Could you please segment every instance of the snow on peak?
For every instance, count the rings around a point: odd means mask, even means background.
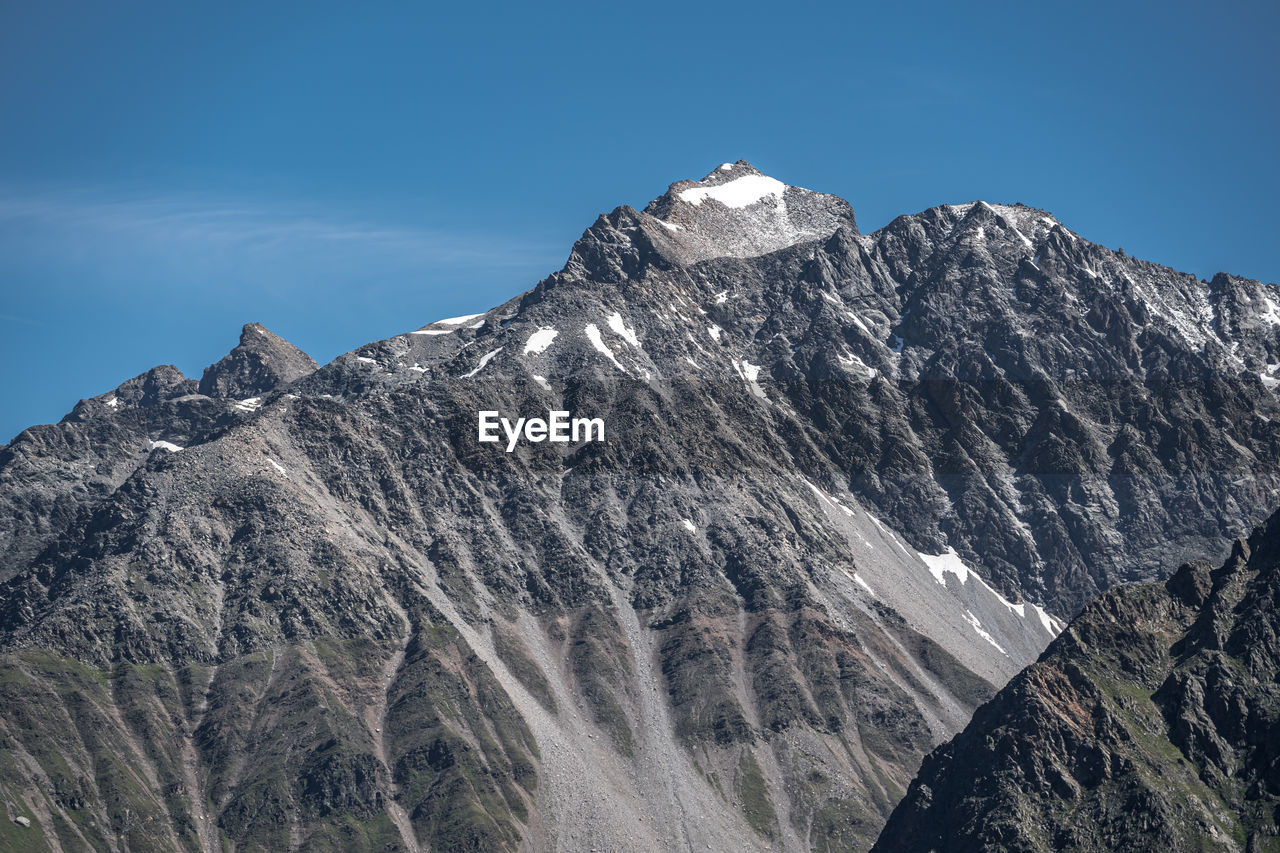
[[[747,174],[722,184],[711,186],[698,186],[680,191],[678,197],[687,203],[698,206],[708,199],[734,209],[744,208],[770,197],[781,199],[788,186],[776,179],[760,174]]]
[[[790,185],[761,173],[745,161],[721,164],[698,181],[680,181],[671,185],[669,191],[653,201],[644,209],[651,234],[661,234],[659,250],[677,263],[686,265],[717,257],[757,257],[808,241],[825,239],[843,225],[856,227],[852,210],[845,200]]]

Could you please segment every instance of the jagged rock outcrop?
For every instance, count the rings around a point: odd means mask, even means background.
[[[1280,513],[1245,540],[1238,540],[1228,561],[1216,571],[1204,563],[1186,564],[1165,583],[1116,588],[1088,607],[1033,665],[981,709],[963,733],[929,757],[873,849],[896,853],[994,850],[1025,851],[1201,850],[1258,851],[1280,848],[1280,619]]]
[[[316,369],[317,365],[308,355],[256,322],[243,326],[238,346],[217,363],[205,369],[199,384],[199,393],[212,397],[242,399],[258,396],[307,375]]]
[[[1039,210],[981,203],[935,208],[862,236],[845,201],[776,182],[740,161],[673,188],[642,211],[620,207],[583,233],[563,269],[501,307],[367,345],[317,369],[253,326],[196,389],[178,376],[84,402],[60,426],[30,429],[0,455],[0,519],[20,542],[0,579],[0,743],[11,756],[0,789],[37,836],[71,847],[310,849],[868,849],[927,752],[962,729],[973,711],[1037,655],[1096,589],[1161,572],[1166,556],[1214,557],[1262,511],[1276,483],[1280,436],[1269,379],[1280,358],[1280,328],[1268,318],[1272,288],[1222,275],[1210,284],[1091,245]],[[563,410],[604,421],[603,442],[477,442],[479,410],[519,418]]]

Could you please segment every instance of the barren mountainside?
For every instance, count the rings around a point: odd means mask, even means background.
[[[936,207],[863,236],[845,200],[780,183],[740,161],[675,185],[642,211],[621,206],[585,231],[562,269],[502,306],[369,344],[322,367],[257,324],[198,383],[162,366],[78,405],[60,424],[28,429],[0,451],[0,790],[15,823],[0,823],[0,846],[63,850],[869,849],[927,753],[963,729],[975,710],[1035,658],[1097,592],[1194,558],[1216,560],[1275,503],[1280,438],[1273,374],[1280,370],[1280,297],[1272,286],[1219,274],[1210,283],[1091,244],[1040,210],[982,203]],[[478,443],[477,411],[541,417],[554,408],[604,420],[603,443]]]

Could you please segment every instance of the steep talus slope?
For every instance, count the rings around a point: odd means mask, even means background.
[[[961,729],[975,709],[1050,643],[1066,617],[1098,587],[1159,572],[1163,555],[1214,556],[1269,498],[1279,446],[1269,383],[1280,349],[1267,286],[1222,276],[1209,284],[1090,245],[1037,210],[981,204],[939,207],[862,236],[846,201],[780,183],[739,162],[673,188],[642,211],[623,206],[588,228],[563,269],[503,306],[370,344],[315,370],[301,353],[253,325],[198,385],[164,369],[141,390],[85,401],[60,426],[29,429],[0,458],[4,522],[23,545],[0,576],[0,734],[10,762],[0,780],[8,806],[52,849],[708,849],[867,849],[928,751]],[[477,411],[541,417],[554,408],[604,420],[603,443],[478,443]]]
[[[1280,518],[1277,514],[1246,541],[1238,540],[1227,563],[1213,572],[1203,563],[1187,564],[1166,582],[1116,588],[1088,607],[1047,650],[1042,658],[1004,688],[957,738],[930,756],[874,849],[906,853],[928,851],[1280,850],[1280,576]]]

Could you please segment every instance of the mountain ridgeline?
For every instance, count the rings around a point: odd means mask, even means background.
[[[1265,517],[1280,486],[1280,296],[1274,287],[1222,274],[1207,282],[1091,244],[1041,210],[980,202],[931,208],[864,236],[843,199],[783,184],[740,161],[672,187],[642,211],[625,206],[599,218],[574,246],[565,267],[502,306],[369,344],[322,366],[257,324],[198,383],[162,366],[78,405],[60,424],[29,428],[0,451],[0,787],[11,821],[0,822],[0,845],[26,850],[279,850],[712,849],[869,850],[929,751],[954,736],[1103,589],[1156,578],[1185,560],[1222,560],[1239,534]],[[604,421],[604,442],[500,444],[477,441],[478,411],[528,418],[559,410]]]

